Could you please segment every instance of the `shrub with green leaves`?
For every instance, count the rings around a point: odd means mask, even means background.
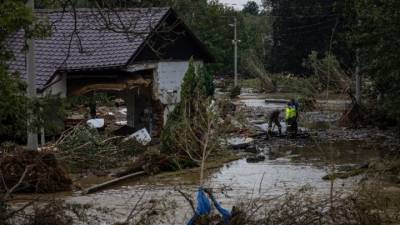
[[[204,67],[197,68],[191,60],[188,70],[185,75],[181,89],[181,102],[177,104],[173,111],[169,114],[168,119],[161,136],[162,148],[164,152],[181,154],[183,151],[183,145],[178,141],[177,135],[181,135],[183,134],[178,132],[181,131],[185,125],[184,117],[185,118],[193,119],[206,111],[204,108],[203,101],[210,102],[210,97],[213,92],[213,88],[210,87],[210,78]]]
[[[25,95],[25,91],[26,87],[22,81],[15,76],[10,76],[6,70],[5,66],[0,65],[0,143],[6,141],[12,140],[22,142],[26,139],[27,123],[27,107],[28,99]]]
[[[46,37],[51,31],[51,29],[45,21],[40,21],[35,18],[30,8],[25,5],[26,1],[16,0],[5,0],[0,2],[0,88],[0,143],[4,141],[13,141],[21,143],[25,141],[28,127],[27,126],[27,107],[31,104],[25,95],[26,85],[19,79],[18,74],[11,74],[8,70],[8,61],[13,58],[13,53],[9,50],[7,41],[11,35],[20,30],[23,29],[26,38],[39,37]],[[37,128],[31,127],[29,129],[35,129]]]

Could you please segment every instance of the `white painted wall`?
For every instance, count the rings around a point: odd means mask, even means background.
[[[188,69],[189,65],[189,61],[181,61],[177,62],[175,61],[173,62],[158,62],[156,70],[154,76],[154,87],[158,94],[160,101],[164,104],[175,104],[180,102],[180,96],[181,86],[183,82],[183,79]],[[197,66],[203,63],[200,61],[196,61],[195,64]]]
[[[180,102],[180,98],[181,86],[183,82],[183,79],[188,69],[189,65],[189,61],[166,61],[157,63],[157,67],[154,72],[154,77],[153,90],[156,94],[161,103],[167,105],[164,112],[164,124],[167,120],[168,114],[174,109],[176,104]],[[194,62],[196,66],[203,65],[201,61]]]
[[[187,70],[189,65],[189,61],[184,61],[180,62],[162,62],[158,63],[156,73],[155,81],[158,94],[160,101],[164,104],[175,104],[180,101],[180,95],[181,85],[185,74]]]

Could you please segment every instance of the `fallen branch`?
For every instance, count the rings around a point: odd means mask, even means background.
[[[178,189],[175,190],[182,195],[185,199],[186,200],[188,201],[194,214],[198,214],[197,213],[195,209],[193,200],[188,196],[189,195],[185,193]]]
[[[99,144],[103,144],[102,145],[113,140],[123,138],[123,136],[117,136],[113,137],[106,139]],[[75,151],[83,148],[88,146],[94,142],[86,142],[86,143],[79,146],[75,148],[74,148],[71,150],[69,151]]]
[[[17,188],[22,184],[23,180],[24,180],[27,173],[32,167],[33,166],[27,166],[24,171],[19,180],[12,188],[8,190],[2,199],[2,201],[6,201],[8,198],[15,190]]]
[[[63,132],[62,133],[58,140],[55,143],[55,145],[59,145],[64,142],[64,140],[70,136],[80,127],[81,127],[82,123],[78,123],[77,125],[69,128]]]

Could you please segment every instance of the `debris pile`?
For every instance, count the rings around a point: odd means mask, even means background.
[[[11,153],[1,153],[0,169],[2,181],[0,185],[0,192],[4,192],[9,191],[12,187],[16,187],[12,192],[37,193],[52,193],[54,192],[70,190],[72,182],[67,173],[59,164],[54,154],[49,152],[28,151],[22,150],[16,150]]]
[[[83,126],[77,126],[63,135],[56,144],[60,150],[57,153],[60,159],[61,159],[67,163],[72,171],[80,172],[93,170],[94,171],[103,171],[117,166],[122,166],[126,163],[129,163],[134,156],[145,151],[147,148],[133,139],[123,141],[123,136],[112,136],[110,137],[101,133],[95,129],[93,129]]]

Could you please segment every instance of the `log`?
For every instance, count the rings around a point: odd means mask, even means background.
[[[81,192],[82,195],[93,193],[113,184],[117,183],[124,180],[145,174],[145,171],[139,171],[125,176],[113,179],[100,184],[95,185],[86,189]]]

